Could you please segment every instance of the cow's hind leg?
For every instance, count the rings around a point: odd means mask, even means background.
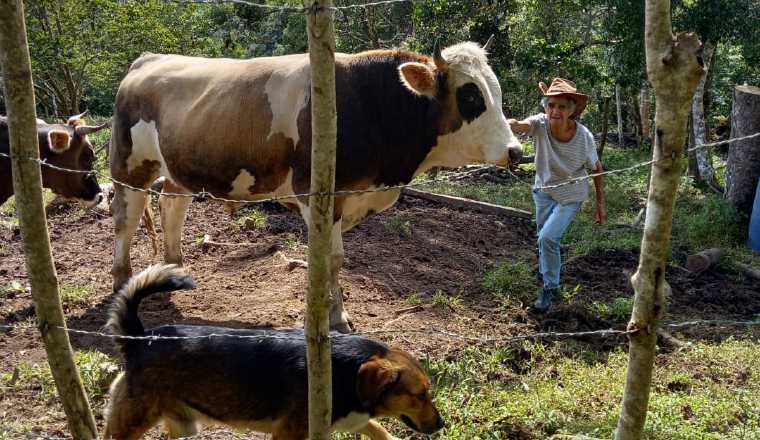
[[[114,197],[111,207],[115,229],[114,255],[112,268],[113,282],[113,290],[118,291],[132,275],[130,251],[131,242],[146,205],[147,193],[129,189],[117,183],[114,187]]]
[[[183,257],[181,246],[181,239],[183,226],[189,206],[192,201],[192,197],[160,195],[159,200],[160,214],[162,227],[164,236],[164,262],[182,265]],[[189,194],[189,192],[183,188],[167,179],[164,183],[163,188],[163,193]]]
[[[339,220],[333,224],[332,233],[331,277],[331,290],[332,298],[329,316],[331,328],[342,333],[349,333],[353,331],[353,327],[349,315],[344,307],[342,289],[339,283],[339,274],[343,264],[344,258],[344,250],[342,238],[342,221]]]

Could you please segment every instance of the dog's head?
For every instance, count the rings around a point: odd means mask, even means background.
[[[389,416],[397,418],[416,431],[431,434],[446,426],[433,402],[430,390],[430,383],[420,363],[408,353],[397,349],[392,349],[384,356],[373,355],[360,367],[357,384],[357,392],[363,406],[372,411],[373,415],[380,416]]]

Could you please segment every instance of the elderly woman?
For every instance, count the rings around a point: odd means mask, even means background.
[[[545,111],[521,121],[509,120],[513,132],[527,134],[533,138],[535,153],[535,165],[536,173],[533,195],[535,205],[539,255],[539,270],[543,279],[543,286],[539,289],[534,308],[538,313],[547,311],[558,294],[561,268],[560,241],[563,234],[588,196],[588,184],[585,178],[571,184],[562,184],[574,178],[587,176],[587,170],[600,173],[603,169],[596,152],[596,146],[591,132],[575,120],[586,107],[588,96],[577,92],[573,82],[556,77],[548,88],[542,81],[539,85],[543,96],[541,103]],[[602,225],[606,220],[602,176],[594,176],[596,199],[595,221]]]

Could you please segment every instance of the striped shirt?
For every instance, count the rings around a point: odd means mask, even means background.
[[[548,118],[544,112],[527,118],[530,123],[531,127],[527,134],[533,138],[535,153],[535,167],[536,171],[534,189],[560,183],[576,177],[588,176],[587,170],[593,170],[598,160],[595,142],[591,133],[586,127],[576,122],[576,132],[573,138],[567,142],[560,142],[552,137],[550,130]],[[549,195],[557,202],[563,204],[585,201],[588,197],[589,183],[584,180],[576,183],[555,188],[541,190]]]

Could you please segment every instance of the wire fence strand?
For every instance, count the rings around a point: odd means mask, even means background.
[[[460,172],[446,174],[440,177],[402,184],[363,189],[349,190],[338,190],[331,192],[310,192],[251,199],[235,199],[217,196],[204,190],[198,193],[190,192],[176,193],[159,191],[149,188],[143,188],[134,186],[105,174],[96,171],[68,169],[51,164],[43,159],[29,157],[24,159],[36,162],[40,165],[58,171],[93,175],[133,191],[167,197],[185,197],[207,199],[227,203],[236,203],[240,204],[274,202],[319,196],[347,196],[389,191],[430,185],[435,182],[457,180],[496,166],[491,165],[483,165]],[[629,172],[662,161],[672,160],[672,158],[663,158],[658,160],[654,159],[632,165],[628,167],[600,172],[574,178],[554,184],[536,187],[535,189],[542,190],[557,188],[582,182],[596,177]],[[686,151],[693,151],[704,148],[710,148],[738,141],[751,139],[760,136],[760,132],[751,135],[698,145],[690,148]],[[0,153],[0,156],[10,158],[10,154]]]

